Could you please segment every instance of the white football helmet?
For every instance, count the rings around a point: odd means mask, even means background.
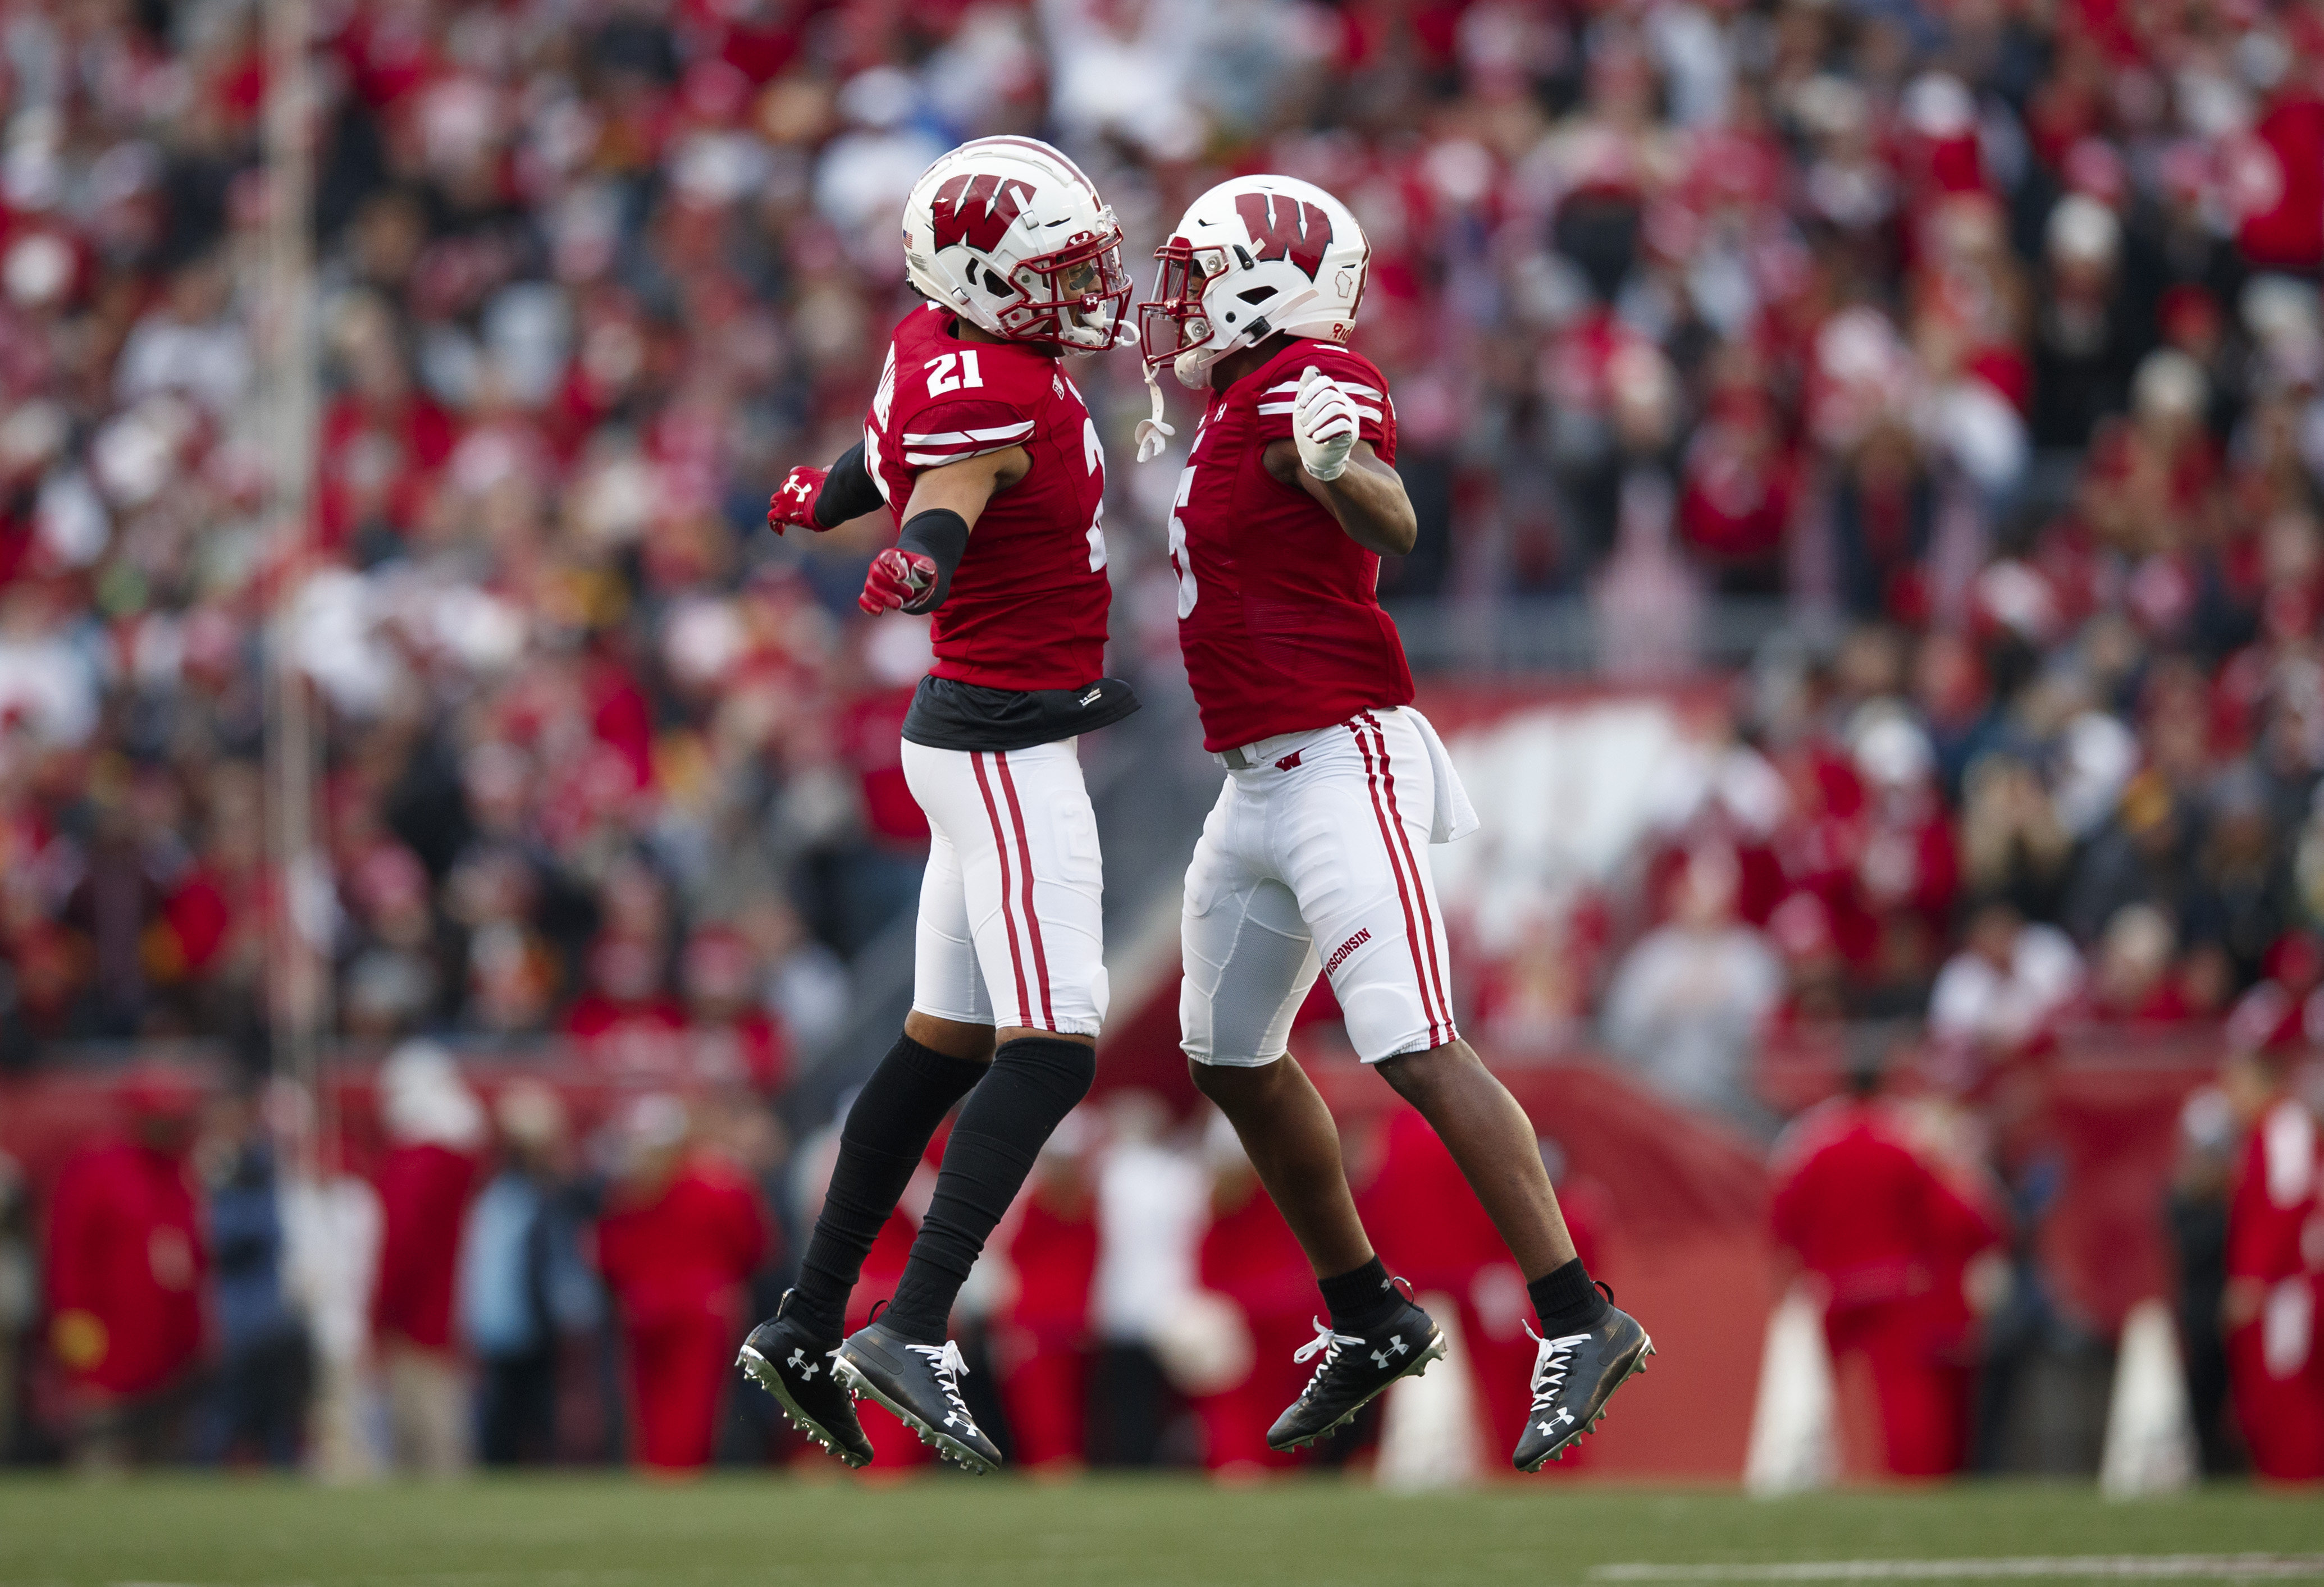
[[[1184,384],[1200,390],[1218,358],[1277,333],[1344,344],[1355,322],[1365,286],[1370,252],[1368,240],[1347,206],[1313,184],[1285,176],[1261,175],[1232,179],[1208,190],[1191,205],[1169,241],[1160,248],[1154,298],[1139,305],[1141,349],[1148,369],[1169,362]]]
[[[1121,229],[1089,180],[1065,154],[1043,142],[1018,136],[991,136],[967,142],[937,160],[917,181],[905,205],[904,244],[908,280],[923,295],[995,335],[1010,340],[1061,343],[1090,351],[1109,348],[1127,340],[1126,309],[1133,289],[1121,261]]]

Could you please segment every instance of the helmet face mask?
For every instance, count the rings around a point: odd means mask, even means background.
[[[908,276],[922,295],[1003,340],[1101,350],[1121,344],[1133,285],[1122,263],[1120,228],[1087,179],[1062,152],[1031,138],[1003,136],[973,140],[937,160],[918,180],[906,204],[903,235]]]
[[[1210,276],[1224,268],[1222,253],[1207,249],[1200,258],[1183,237],[1174,237],[1156,251],[1157,264],[1154,298],[1139,305],[1139,328],[1142,358],[1149,367],[1171,363],[1183,383],[1199,388],[1211,360],[1197,356],[1212,337],[1212,326],[1204,309],[1204,296]]]
[[[1019,263],[1009,274],[1016,300],[999,312],[1000,334],[1013,339],[1060,342],[1087,350],[1104,350],[1119,344],[1134,287],[1121,259],[1121,235],[1109,209],[1102,213],[1109,228],[1101,232],[1077,235],[1057,252]]]

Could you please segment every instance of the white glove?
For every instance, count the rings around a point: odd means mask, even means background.
[[[1314,478],[1327,482],[1339,477],[1360,435],[1360,419],[1354,401],[1336,383],[1312,365],[1303,374],[1293,413],[1293,432],[1302,466]]]

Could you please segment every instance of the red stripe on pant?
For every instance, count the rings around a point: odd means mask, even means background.
[[[1015,977],[1020,1022],[1030,1024],[1030,1004],[1014,917],[1010,908],[1007,840],[985,770],[982,752],[972,752],[972,762],[992,829],[1001,876],[1001,900]]]
[[[1363,720],[1370,725],[1379,751],[1381,770],[1396,834],[1412,872],[1426,945],[1429,973],[1438,1010],[1442,1013],[1448,1042],[1455,1034],[1449,1001],[1444,991],[1434,940],[1434,927],[1421,872],[1406,828],[1402,825],[1384,732],[1371,713],[1363,713]]]
[[[995,759],[1019,848],[1023,910],[1033,955],[1036,976],[1040,991],[1043,1017],[1042,1028],[1054,1031],[1057,1029],[1047,970],[1045,949],[1035,902],[1033,864],[1026,826],[1006,753],[996,752]],[[1025,1010],[1030,1025],[1030,1007]]]
[[[1410,893],[1394,838],[1389,835],[1388,812],[1381,799],[1379,783],[1370,748],[1360,727],[1352,722],[1346,724],[1355,739],[1367,771],[1369,788],[1386,851],[1395,875],[1407,930],[1407,944],[1414,959],[1416,985],[1422,998],[1431,1047],[1438,1046],[1436,1016],[1429,1002],[1429,985],[1422,958]]]

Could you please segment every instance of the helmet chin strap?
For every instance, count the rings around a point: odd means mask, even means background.
[[[1269,318],[1296,310],[1319,295],[1312,286],[1288,295],[1266,316],[1261,318],[1226,348],[1194,350],[1209,354],[1194,363],[1192,354],[1183,355],[1174,363],[1174,373],[1189,389],[1199,390],[1206,383],[1209,370],[1217,360],[1242,346],[1257,343],[1274,334]],[[1142,463],[1160,455],[1176,431],[1165,421],[1166,400],[1153,366],[1148,364],[1142,372],[1150,393],[1151,416],[1136,426],[1137,461]]]
[[[1137,444],[1136,461],[1142,464],[1162,454],[1176,430],[1166,421],[1166,399],[1152,365],[1147,364],[1143,368],[1144,378],[1148,388],[1151,402],[1151,416],[1139,422],[1135,431]]]

